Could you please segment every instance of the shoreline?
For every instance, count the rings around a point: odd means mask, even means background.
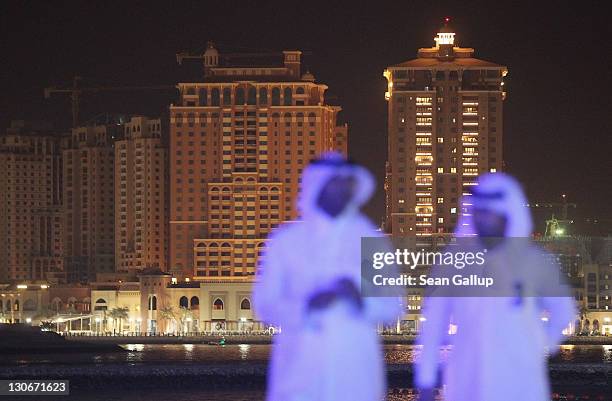
[[[231,345],[242,344],[271,344],[272,340],[272,336],[262,335],[207,335],[197,336],[193,335],[183,336],[165,336],[64,336],[66,340],[72,342],[80,342],[123,345],[123,344],[216,344],[223,336],[225,339],[225,344]],[[596,337],[569,337],[560,345],[612,345],[612,336],[598,336]],[[382,342],[386,345],[416,345],[416,336],[397,335],[381,335]]]

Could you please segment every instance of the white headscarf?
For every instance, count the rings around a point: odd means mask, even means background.
[[[303,173],[301,185],[301,192],[298,198],[298,208],[303,219],[318,218],[333,219],[317,205],[318,198],[323,188],[328,181],[334,177],[339,176],[351,176],[355,178],[356,182],[355,191],[351,200],[341,214],[344,215],[356,212],[364,204],[368,201],[374,190],[375,182],[373,177],[369,171],[363,167],[349,162],[340,154],[336,152],[329,152],[324,154],[317,160],[309,164]]]

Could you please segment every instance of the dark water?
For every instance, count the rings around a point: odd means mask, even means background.
[[[21,355],[0,358],[0,366],[37,366],[52,365],[71,366],[122,363],[137,365],[151,363],[177,363],[215,365],[224,364],[248,364],[266,363],[269,355],[270,345],[237,345],[217,346],[198,344],[149,345],[137,344],[129,344],[122,346],[129,352],[109,354],[55,354]],[[179,390],[152,390],[148,389],[118,390],[110,388],[106,391],[75,391],[70,397],[53,396],[52,400],[113,401],[164,401],[169,400],[192,401],[264,401],[264,390],[215,391],[191,389],[183,391]],[[558,353],[550,360],[555,363],[579,364],[583,363],[612,364],[612,346],[581,345],[579,346],[561,346]],[[417,360],[421,347],[412,345],[384,345],[385,361],[390,365],[411,363]],[[555,400],[609,400],[608,395],[603,396],[600,390],[584,388],[576,390],[552,389],[562,395]],[[396,388],[390,390],[386,401],[415,401],[418,397],[413,389],[402,389]],[[7,397],[0,397],[0,401],[7,400],[50,400],[48,396],[43,397],[30,396],[21,398]],[[450,351],[448,348],[440,350],[443,360]]]
[[[175,400],[186,401],[263,401],[265,397],[264,391],[249,391],[199,392],[191,390],[184,392],[180,391],[142,392],[135,391],[119,394],[106,393],[102,394],[80,394],[76,396],[61,397],[53,396],[51,400],[108,401],[171,401]],[[417,401],[417,396],[413,391],[408,389],[390,391],[386,401]],[[50,401],[49,396],[43,397],[29,396],[22,401],[36,400],[45,401]],[[17,401],[17,398],[11,397],[3,397],[2,400],[11,401]],[[337,400],[340,401],[351,401],[349,400]]]
[[[0,365],[65,364],[129,363],[150,363],[169,362],[219,364],[242,362],[249,363],[263,363],[267,362],[270,349],[270,345],[247,345],[249,344],[219,346],[199,344],[178,344],[166,345],[152,344],[148,345],[138,344],[128,344],[123,346],[128,352],[124,353],[96,354],[50,354],[18,355],[14,357],[0,359]],[[612,345],[607,346],[595,345],[581,345],[577,346],[560,346],[559,352],[551,358],[551,362],[560,363],[612,363]],[[413,345],[384,345],[386,364],[405,364],[413,362],[419,355],[420,347]],[[441,349],[443,359],[450,349]]]

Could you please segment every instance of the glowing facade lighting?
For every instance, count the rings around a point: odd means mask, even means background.
[[[441,45],[454,45],[454,39],[455,33],[448,33],[438,32],[436,38],[435,36],[434,40],[436,43],[436,47],[438,47]]]

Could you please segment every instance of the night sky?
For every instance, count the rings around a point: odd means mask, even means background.
[[[291,2],[239,1],[164,2],[161,8],[149,2],[31,2],[5,1],[0,5],[1,21],[0,127],[6,127],[11,119],[44,119],[64,128],[70,125],[70,104],[66,95],[44,100],[43,87],[51,85],[69,85],[74,74],[83,76],[83,85],[154,85],[190,81],[199,67],[198,61],[180,68],[174,54],[180,51],[202,52],[208,40],[215,40],[220,51],[277,51],[294,48],[313,52],[302,60],[319,81],[328,84],[332,102],[343,106],[342,119],[349,123],[349,152],[352,158],[367,165],[378,176],[380,189],[367,211],[378,223],[385,207],[382,184],[386,155],[386,113],[384,67],[416,57],[418,47],[430,47],[443,15],[452,17],[458,45],[475,48],[477,57],[508,66],[504,124],[504,157],[507,171],[519,177],[533,201],[556,201],[562,192],[578,205],[578,216],[611,219],[612,133],[612,35],[608,13],[594,2],[500,2],[443,2],[421,1],[368,2],[365,8],[350,2]],[[85,95],[82,105],[82,122],[104,112],[155,116],[165,112],[174,95],[172,91],[144,91],[140,92]]]

